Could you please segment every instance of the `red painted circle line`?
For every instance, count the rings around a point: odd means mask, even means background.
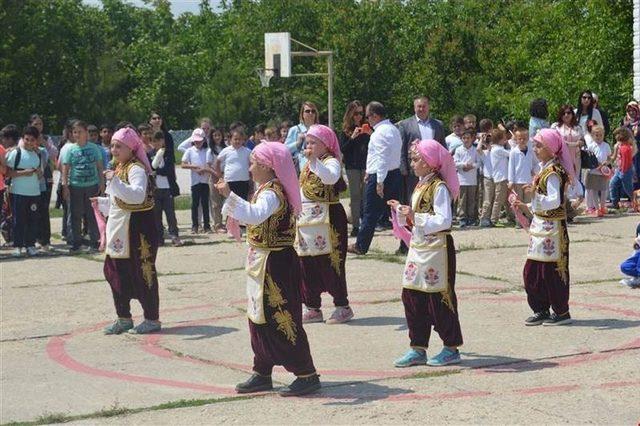
[[[92,367],[77,360],[68,354],[65,346],[68,341],[79,335],[91,333],[99,330],[110,322],[104,322],[91,326],[78,329],[68,335],[52,337],[46,346],[46,353],[51,360],[70,370],[89,375],[137,383],[144,383],[225,395],[236,395],[235,390],[231,387],[210,385],[124,373]],[[357,394],[333,395],[329,398],[321,395],[313,398],[338,399],[359,399],[363,398],[382,399],[392,401],[404,401],[426,399],[450,399],[487,396],[496,393],[485,391],[476,391],[472,392],[436,393],[430,395],[418,394],[385,395],[371,394]],[[149,353],[165,358],[177,359],[192,363],[224,366],[230,368],[251,371],[250,366],[213,360],[203,360],[191,357],[178,357],[166,349],[159,346],[162,334],[144,336],[141,342],[142,348]],[[595,353],[582,354],[570,357],[553,360],[557,368],[607,359],[623,353],[624,349],[636,348],[640,343],[640,339],[636,339],[619,347]],[[518,394],[532,394],[584,389],[602,389],[640,386],[640,381],[604,382],[591,387],[579,385],[569,385],[518,389],[511,392]],[[406,373],[379,371],[361,371],[327,370],[319,373],[340,376],[364,376],[371,377],[370,373],[376,373],[375,378],[390,378],[414,375],[416,372]],[[609,311],[632,317],[640,317],[640,312],[599,304],[572,302],[572,306],[582,306],[589,309]],[[202,320],[187,321],[179,327],[187,327],[192,324],[240,317],[245,314],[239,313]],[[486,297],[475,299],[495,302],[521,302],[525,299],[515,296],[503,296],[498,299]],[[206,309],[216,306],[211,304],[164,310],[163,313]],[[477,368],[478,374],[491,374],[491,366]],[[530,361],[524,361],[513,365],[525,364]]]

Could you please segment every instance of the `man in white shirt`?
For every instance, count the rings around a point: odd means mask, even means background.
[[[368,146],[366,170],[366,184],[364,198],[364,209],[356,243],[348,246],[348,252],[356,254],[366,254],[371,243],[377,222],[386,207],[386,201],[400,198],[401,180],[400,168],[402,148],[402,139],[399,131],[386,117],[385,107],[381,103],[373,101],[366,106],[366,118],[374,130]]]

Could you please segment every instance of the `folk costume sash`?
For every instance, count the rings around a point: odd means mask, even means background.
[[[273,180],[259,187],[250,202],[254,203],[262,191],[269,190],[274,191],[280,202],[280,206],[276,212],[260,224],[247,226],[247,240],[249,247],[247,254],[245,269],[247,274],[246,288],[247,300],[247,316],[254,324],[265,324],[264,297],[267,261],[271,252],[280,250],[293,245],[295,226],[295,219],[281,185],[277,180]]]
[[[448,231],[439,232],[434,234],[425,235],[420,227],[414,226],[412,230],[412,235],[402,280],[403,288],[430,293],[441,293],[445,304],[453,310],[450,294],[447,245],[447,239]],[[414,190],[412,197],[412,208],[416,214],[434,214],[433,202],[437,186],[445,184],[443,180],[436,176]]]
[[[109,217],[106,226],[106,243],[105,254],[113,258],[126,259],[130,258],[130,244],[129,227],[131,215],[134,212],[145,211],[153,209],[154,205],[153,194],[153,186],[151,180],[148,181],[145,199],[141,204],[130,204],[112,195]],[[144,165],[137,161],[129,161],[131,162],[118,166],[115,171],[116,176],[124,183],[129,183],[128,176],[132,167],[137,166],[144,169]]]
[[[330,205],[339,203],[339,191],[341,179],[334,185],[324,184],[318,176],[311,171],[307,162],[301,174],[300,183],[302,192],[307,200],[302,202],[302,210],[297,220],[296,237],[294,247],[299,256],[319,256],[337,252],[339,243],[337,233],[330,223]],[[324,162],[334,157],[327,155],[320,160]]]

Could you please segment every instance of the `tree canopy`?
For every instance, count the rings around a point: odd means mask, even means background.
[[[199,14],[171,15],[169,0],[147,0],[149,8],[135,7],[121,0],[104,0],[101,8],[84,4],[81,0],[0,0],[0,21],[4,33],[0,39],[0,124],[24,124],[31,113],[38,112],[55,131],[68,117],[79,117],[95,123],[145,120],[152,109],[160,111],[172,128],[192,128],[199,116],[210,116],[215,124],[226,125],[237,119],[251,125],[263,121],[297,118],[297,107],[305,98],[316,102],[326,117],[326,78],[273,78],[269,88],[261,88],[255,69],[264,65],[263,33],[289,31],[293,38],[320,49],[334,51],[335,95],[334,125],[338,126],[346,104],[353,99],[383,101],[395,120],[412,113],[412,98],[423,93],[430,97],[433,115],[446,120],[453,114],[474,113],[480,117],[527,117],[529,101],[539,96],[548,99],[552,113],[560,103],[576,103],[581,90],[588,88],[598,93],[605,108],[617,119],[632,94],[632,0],[260,0],[227,0],[218,12],[202,1]],[[295,58],[293,72],[320,72],[326,68],[324,60]]]

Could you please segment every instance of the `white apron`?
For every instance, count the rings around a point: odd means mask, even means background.
[[[108,220],[106,226],[106,241],[105,254],[113,258],[124,259],[128,259],[130,255],[129,227],[131,212],[120,208],[116,203],[110,200],[111,203]]]
[[[247,316],[254,324],[266,324],[264,309],[264,285],[266,274],[266,264],[270,251],[265,249],[258,248],[250,246],[247,253],[246,264],[245,269],[247,273],[246,291],[247,293]]]
[[[529,244],[527,254],[528,259],[544,262],[557,262],[560,258],[561,254],[560,239],[560,234],[562,231],[560,224],[560,220],[556,220],[544,219],[538,216],[534,213],[529,232]]]
[[[316,256],[330,254],[332,249],[329,208],[330,204],[321,202],[303,202],[301,212],[297,219],[296,236],[294,246],[298,256]]]
[[[412,230],[412,236],[403,275],[402,284],[404,288],[430,293],[445,292],[448,290],[448,276],[447,245],[446,232],[442,232],[426,235],[422,234],[422,230],[414,226]],[[412,197],[412,204],[414,212],[417,209],[421,193],[415,191]]]

